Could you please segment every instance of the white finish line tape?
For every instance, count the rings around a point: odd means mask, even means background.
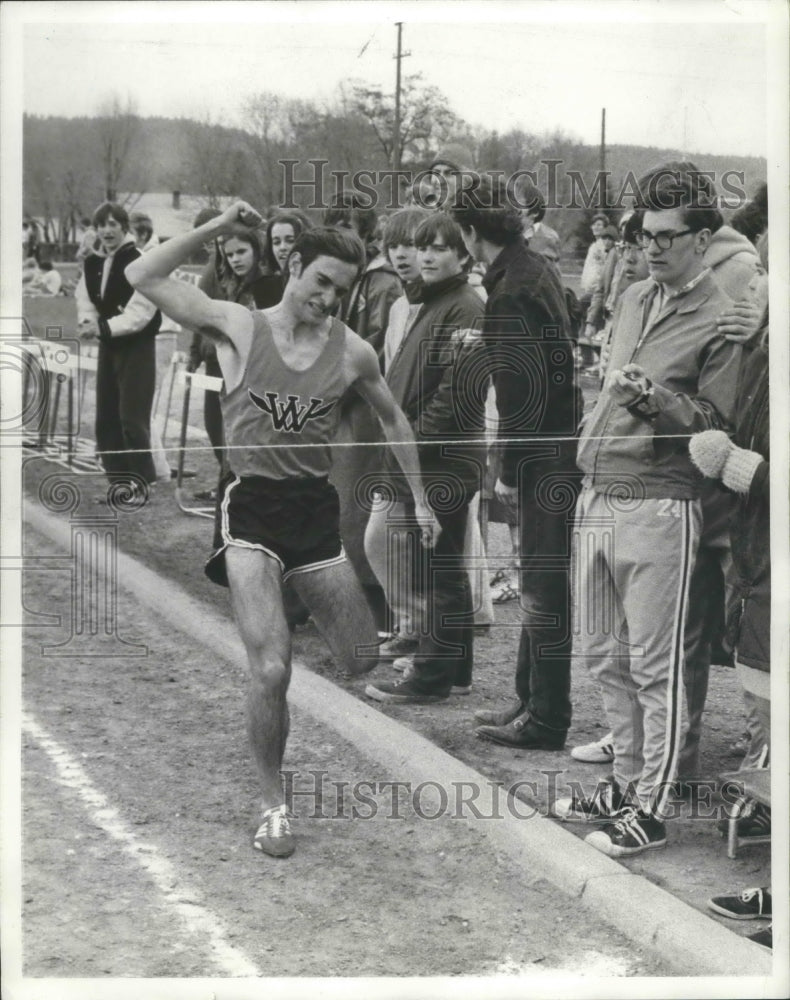
[[[183,877],[153,844],[136,837],[104,794],[95,787],[82,766],[39,725],[29,713],[22,712],[22,729],[46,753],[56,770],[58,783],[76,792],[92,821],[121,846],[123,850],[151,879],[167,906],[178,915],[190,937],[198,936],[208,940],[207,956],[222,974],[229,977],[259,977],[263,974],[244,953],[229,943],[227,932],[220,919],[207,908],[195,888],[184,884]]]

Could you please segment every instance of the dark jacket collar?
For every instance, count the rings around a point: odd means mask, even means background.
[[[496,286],[513,261],[522,255],[527,248],[526,243],[522,240],[518,240],[512,243],[506,244],[488,268],[483,278],[482,284],[488,293]]]
[[[455,290],[462,287],[468,283],[467,273],[463,273],[455,275],[441,281],[427,285],[421,281],[418,288],[412,293],[414,297],[409,299],[410,302],[417,302],[425,304],[439,297],[449,291]]]
[[[410,304],[420,303],[422,299],[423,283],[421,277],[418,277],[412,281],[403,283],[404,292]]]

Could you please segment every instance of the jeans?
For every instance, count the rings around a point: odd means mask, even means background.
[[[414,659],[415,673],[413,681],[415,687],[430,693],[448,693],[453,685],[466,686],[471,684],[473,664],[474,617],[470,581],[464,558],[464,544],[471,497],[463,496],[456,499],[451,510],[434,510],[441,531],[433,549],[422,549],[420,582],[425,602],[425,622]],[[413,514],[413,506],[406,506]]]
[[[148,484],[154,483],[157,477],[151,452],[150,428],[156,376],[156,345],[154,336],[139,336],[131,335],[100,346],[96,382],[96,408],[95,431],[97,451],[107,475],[111,481],[137,476]]]
[[[534,722],[555,730],[568,731],[571,719],[571,613],[570,560],[573,513],[579,488],[579,473],[566,462],[560,459],[543,463],[530,463],[530,475],[520,483],[519,501],[521,606],[524,614],[518,651],[515,684],[517,696]],[[542,488],[552,484],[557,487],[560,504],[549,502]]]

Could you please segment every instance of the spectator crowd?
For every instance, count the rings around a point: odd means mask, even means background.
[[[273,326],[305,278],[308,246],[333,247],[330,230],[365,248],[358,267],[347,246],[318,253],[351,269],[352,279],[330,312],[375,351],[379,371],[340,398],[330,479],[338,498],[343,551],[358,580],[379,637],[365,694],[377,702],[404,705],[440,703],[469,694],[474,683],[475,637],[500,602],[521,600],[522,624],[513,651],[513,699],[475,712],[475,736],[513,749],[564,751],[572,721],[571,664],[588,669],[600,688],[605,737],[569,751],[580,762],[610,765],[609,776],[553,804],[559,820],[590,825],[587,843],[611,857],[628,857],[667,845],[673,804],[700,778],[700,740],[711,662],[734,664],[742,684],[748,732],[744,771],[770,766],[770,568],[767,256],[767,195],[764,188],[725,224],[713,182],[688,161],[664,163],[642,176],[635,204],[625,212],[595,214],[577,296],[563,279],[561,239],[546,223],[542,192],[526,181],[519,210],[495,175],[481,174],[471,187],[457,164],[437,158],[408,206],[383,216],[353,192],[338,193],[317,228],[299,211],[277,211],[259,225],[207,211],[196,219],[194,241],[205,239],[209,259],[197,286],[211,300],[272,317]],[[156,374],[154,344],[163,317],[130,264],[144,256],[163,261],[151,220],[105,202],[86,226],[76,295],[81,336],[98,341],[96,449],[110,481],[126,480],[144,503],[156,480],[150,426]],[[206,393],[204,419],[218,467],[218,489],[196,494],[204,502],[222,500],[235,467],[219,397]],[[411,429],[418,459],[418,490],[406,462],[383,432],[382,404],[376,391],[352,391],[379,378]],[[734,919],[770,916],[770,888],[764,886],[713,897],[710,908]],[[509,525],[511,565],[489,577],[484,566],[483,510]],[[223,377],[222,344],[206,325],[194,328],[188,368]],[[770,808],[751,802],[737,821],[742,840],[770,834]],[[26,284],[35,294],[58,294],[61,281],[49,262],[42,262]],[[291,628],[312,610],[286,582],[280,596]],[[278,812],[257,845],[270,853],[286,822]],[[422,497],[436,523],[429,545]],[[770,930],[756,937],[770,947]]]

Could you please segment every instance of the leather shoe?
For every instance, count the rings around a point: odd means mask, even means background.
[[[525,711],[522,701],[513,701],[506,710],[497,711],[481,709],[474,712],[474,718],[479,722],[486,726],[491,726],[498,727],[505,726],[512,722]]]
[[[515,718],[512,722],[502,726],[480,726],[475,731],[475,735],[479,738],[488,740],[503,745],[519,749],[538,749],[554,751],[564,750],[566,732],[559,730],[553,730],[534,722],[527,712]]]

